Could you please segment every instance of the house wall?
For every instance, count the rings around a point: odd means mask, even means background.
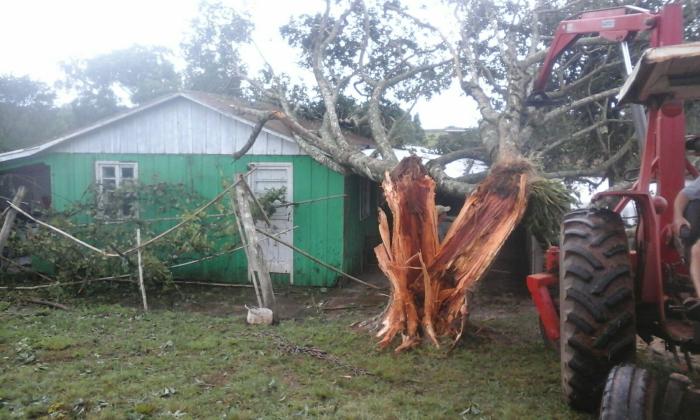
[[[79,200],[95,180],[95,161],[104,160],[138,162],[139,181],[146,183],[159,181],[182,183],[207,199],[212,198],[222,191],[222,179],[232,179],[234,174],[246,172],[250,162],[291,162],[293,166],[293,202],[345,194],[345,184],[343,176],[326,168],[307,156],[255,156],[247,155],[235,162],[228,156],[204,155],[73,154],[65,153],[52,153],[43,157],[43,161],[51,167],[51,183],[54,196],[54,207],[59,210],[66,208],[72,201]],[[344,257],[351,257],[344,251],[344,199],[339,198],[294,206],[294,225],[299,227],[294,231],[294,245],[336,267],[345,267]],[[229,282],[246,282],[246,266],[244,253],[240,252],[231,256],[227,255],[182,269],[174,274],[179,276]],[[333,286],[337,278],[336,273],[321,267],[295,252],[293,279],[294,284],[312,286]],[[277,280],[288,282],[288,275],[275,275]]]
[[[346,178],[317,163],[302,153],[294,140],[265,128],[244,158],[234,162],[230,156],[246,143],[252,130],[252,123],[183,97],[179,97],[87,131],[31,157],[4,162],[0,166],[0,172],[32,163],[46,163],[51,169],[52,206],[59,210],[64,209],[72,202],[80,199],[95,180],[95,161],[138,162],[138,179],[146,184],[158,181],[182,183],[205,198],[212,198],[222,190],[222,181],[247,171],[249,162],[290,162],[293,166],[293,198],[295,202],[345,194],[346,198],[323,200],[295,206],[293,220],[296,229],[293,234],[294,245],[305,250],[329,264],[354,273],[362,268],[366,232],[372,228],[377,231],[376,215],[360,221],[357,206],[359,177]],[[184,268],[177,275],[220,281],[246,282],[245,256],[242,252],[238,255],[226,256]],[[300,285],[329,286],[335,284],[338,275],[295,253],[293,259],[293,283]],[[289,281],[289,275],[274,275],[279,281]],[[377,209],[373,203],[372,214]],[[170,226],[164,223],[162,229]]]

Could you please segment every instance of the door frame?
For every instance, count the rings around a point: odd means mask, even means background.
[[[287,170],[288,175],[287,182],[287,197],[289,198],[289,202],[293,202],[294,198],[293,183],[294,178],[293,163],[291,162],[269,162],[253,161],[248,163],[248,169],[253,169],[254,167],[262,169],[278,169],[282,168]],[[289,206],[289,221],[291,230],[289,232],[290,243],[294,246],[294,206]],[[291,255],[289,274],[289,278],[290,284],[294,284],[294,263],[295,251],[290,249]],[[257,171],[253,171],[248,177],[247,181],[253,191],[255,188],[255,175]],[[269,241],[273,240],[268,238]]]

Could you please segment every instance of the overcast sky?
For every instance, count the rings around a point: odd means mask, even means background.
[[[26,75],[51,84],[61,77],[60,63],[71,58],[85,58],[136,44],[165,46],[176,52],[197,10],[198,0],[4,0],[0,14],[0,74]],[[318,0],[222,0],[238,10],[247,10],[255,24],[254,40],[264,55],[275,67],[283,69],[292,68],[297,59],[295,53],[282,39],[278,30],[292,15],[322,10],[325,2]],[[460,126],[474,126],[478,120],[474,104],[455,87],[429,102],[420,102],[413,111],[419,113],[424,128],[441,128],[449,125]],[[244,58],[254,70],[262,62],[254,48],[243,51]],[[439,20],[441,14],[437,12],[434,17]]]

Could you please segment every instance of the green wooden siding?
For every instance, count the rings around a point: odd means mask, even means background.
[[[228,156],[218,155],[98,154],[49,153],[23,162],[13,162],[13,166],[42,161],[51,167],[51,182],[53,206],[59,210],[64,209],[71,201],[78,200],[95,180],[95,161],[122,161],[138,163],[138,179],[144,183],[163,181],[173,183],[183,183],[206,198],[212,198],[222,190],[222,179],[230,180],[235,173],[247,172],[248,162],[291,162],[293,166],[293,201],[296,202],[346,193],[348,197],[320,201],[296,206],[294,210],[294,245],[305,250],[329,264],[353,272],[359,270],[362,259],[363,236],[372,224],[376,231],[376,217],[371,217],[360,222],[356,201],[357,197],[357,182],[354,177],[345,177],[324,167],[307,156],[274,156],[248,155],[235,162]],[[240,252],[232,256],[224,256],[175,272],[178,277],[192,277],[219,281],[246,282],[245,255]],[[337,274],[321,267],[295,252],[293,279],[295,285],[332,286],[337,281]],[[274,276],[281,281],[288,281],[288,276]],[[10,169],[11,165],[4,165],[0,170]]]

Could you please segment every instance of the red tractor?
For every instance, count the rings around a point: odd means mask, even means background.
[[[545,252],[545,272],[528,276],[527,285],[539,314],[544,336],[560,348],[562,386],[565,399],[574,408],[591,411],[601,406],[601,417],[611,419],[673,417],[685,410],[680,401],[700,400],[700,394],[682,378],[672,377],[654,413],[654,381],[645,370],[626,364],[634,361],[637,336],[648,342],[654,337],[663,338],[668,349],[686,353],[700,351],[700,316],[689,311],[683,301],[695,294],[689,275],[687,261],[674,244],[672,229],[674,200],[685,184],[686,176],[697,177],[699,173],[686,158],[686,139],[683,100],[700,98],[700,43],[683,44],[683,18],[681,4],[669,4],[656,13],[630,6],[589,12],[560,23],[535,83],[530,104],[535,105],[547,102],[545,87],[556,59],[583,35],[595,34],[610,41],[619,42],[629,77],[620,94],[620,102],[634,103],[631,110],[642,152],[639,176],[630,190],[599,193],[592,202],[615,202],[612,209],[600,207],[573,211],[563,219],[559,247],[553,247]],[[650,46],[633,71],[626,42],[641,32],[650,32]],[[636,205],[638,218],[634,243],[630,246],[620,212],[630,201]],[[655,183],[656,193],[649,191]]]

